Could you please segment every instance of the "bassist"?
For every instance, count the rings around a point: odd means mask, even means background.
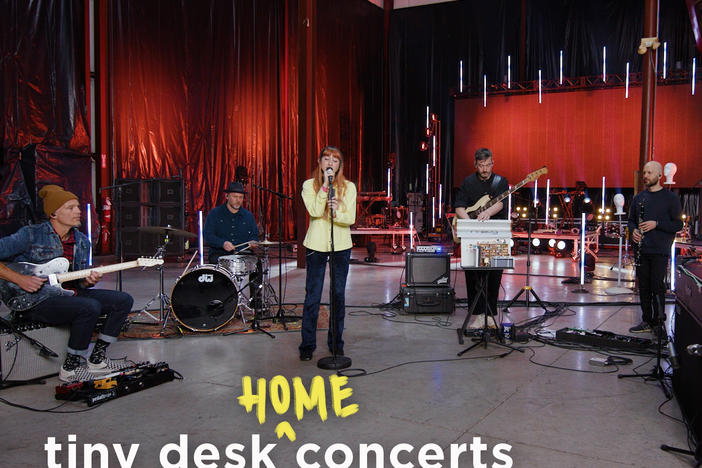
[[[501,194],[509,189],[507,179],[493,173],[493,161],[492,152],[486,148],[481,148],[475,152],[475,164],[476,172],[466,177],[460,187],[456,198],[455,207],[456,216],[461,219],[474,218],[480,220],[486,220],[492,218],[507,219],[507,208],[501,201],[494,204],[476,215],[468,212],[466,208],[473,207],[483,196],[488,195],[492,198]],[[487,286],[487,293],[489,305],[494,314],[497,310],[497,302],[502,274],[501,270],[488,271]],[[469,270],[465,270],[466,285],[468,304],[471,304],[475,296],[479,294],[479,283],[478,278],[479,272]],[[475,307],[473,316],[468,324],[468,328],[482,328],[484,321],[483,313],[485,309],[484,299],[482,296]],[[493,317],[488,317],[488,326],[497,328]]]
[[[74,291],[75,295],[26,295],[42,298],[26,309],[21,307],[23,318],[40,321],[52,325],[71,325],[66,358],[59,372],[59,379],[66,381],[80,380],[80,370],[85,368],[92,373],[111,372],[110,361],[106,356],[106,348],[115,341],[128,314],[131,310],[133,299],[129,294],[111,290],[91,289],[101,278],[101,274],[93,270],[88,277],[67,284],[68,288]],[[0,260],[6,262],[28,262],[41,264],[60,257],[68,258],[72,270],[86,269],[89,255],[89,240],[79,229],[81,212],[78,196],[55,185],[46,185],[38,192],[43,201],[43,210],[50,219],[43,223],[23,227],[14,234],[0,239]],[[12,305],[16,288],[10,288],[7,282],[14,283],[25,293],[38,293],[44,285],[46,278],[18,273],[0,261],[0,291],[3,301]],[[89,356],[88,350],[98,318],[101,314],[107,314],[106,322]],[[83,359],[87,359],[87,364],[83,363]]]

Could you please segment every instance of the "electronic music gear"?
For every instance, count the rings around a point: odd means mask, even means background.
[[[438,286],[445,287],[450,285],[450,254],[423,253],[411,252],[406,255],[406,272],[405,270],[406,285],[412,287],[417,286],[434,287]]]
[[[644,350],[649,348],[654,345],[651,340],[632,336],[616,334],[612,332],[601,330],[590,330],[571,328],[564,328],[556,331],[556,340],[565,342],[605,348],[625,350]]]
[[[0,326],[0,368],[2,372],[2,380],[21,381],[31,380],[56,374],[65,359],[66,351],[66,345],[68,341],[70,328],[64,327],[48,326],[44,323],[32,321],[15,321],[11,324],[16,330],[33,339],[58,354],[57,358],[42,352],[28,340],[16,334],[8,327]]]
[[[449,287],[414,287],[406,286],[401,288],[401,296],[403,311],[408,314],[452,314],[454,310],[455,300],[455,292],[453,288]]]

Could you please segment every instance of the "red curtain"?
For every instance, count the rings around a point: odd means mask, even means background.
[[[190,2],[124,0],[111,2],[110,21],[112,112],[114,157],[118,177],[135,178],[182,176],[186,184],[188,224],[193,229],[197,210],[207,211],[224,200],[222,190],[234,178],[236,166],[245,166],[254,183],[297,198],[299,191],[296,181],[300,158],[316,159],[317,154],[299,155],[297,145],[297,43],[298,33],[297,2],[293,0],[264,1]],[[340,147],[346,156],[345,174],[363,189],[361,182],[379,180],[378,189],[382,189],[384,163],[379,155],[381,126],[371,117],[380,103],[381,50],[376,52],[382,36],[382,10],[364,0],[343,2],[319,0],[317,28],[319,51],[316,57],[317,149],[330,144]],[[274,198],[250,188],[245,206],[276,235],[278,205]],[[284,201],[284,237],[294,237],[293,201]]]
[[[493,150],[497,172],[507,177],[510,183],[517,183],[530,172],[544,165],[548,167],[552,187],[574,187],[576,181],[584,181],[591,187],[602,186],[602,176],[607,177],[607,185],[613,187],[634,187],[634,172],[638,167],[641,111],[641,87],[631,88],[629,100],[624,98],[624,88],[564,92],[543,95],[542,104],[538,104],[538,94],[488,96],[487,107],[483,107],[483,97],[459,100],[455,104],[455,140],[454,185],[458,186],[466,175],[473,171],[474,151],[482,146]],[[678,187],[692,187],[701,179],[702,173],[700,166],[702,142],[702,92],[692,96],[690,85],[658,86],[655,113],[654,155],[660,163],[675,162],[679,168],[675,179]]]

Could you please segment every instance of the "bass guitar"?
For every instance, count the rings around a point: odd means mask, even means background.
[[[104,274],[139,267],[151,267],[163,264],[163,259],[142,257],[137,260],[76,271],[69,272],[70,262],[65,258],[59,257],[43,264],[35,264],[27,262],[8,263],[6,266],[16,272],[25,275],[32,275],[48,279],[37,292],[30,293],[22,289],[14,283],[4,280],[0,280],[0,289],[3,301],[12,311],[23,311],[29,309],[49,297],[74,295],[73,291],[62,288],[61,283],[86,278],[94,271]]]
[[[506,198],[511,194],[519,189],[528,183],[536,180],[540,177],[548,172],[547,166],[543,166],[543,167],[528,174],[526,178],[521,181],[508,190],[493,198],[486,194],[482,197],[474,204],[466,209],[466,213],[470,219],[476,219],[478,215],[496,204]],[[454,215],[452,226],[452,231],[454,242],[458,243],[461,241],[457,236],[457,223],[458,217]]]

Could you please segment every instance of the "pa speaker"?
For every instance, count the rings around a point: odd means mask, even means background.
[[[406,281],[407,286],[448,286],[450,283],[450,254],[424,253],[409,252],[406,256]]]
[[[47,326],[38,322],[27,322],[25,323],[15,323],[16,328],[27,336],[36,340],[58,354],[58,357],[54,357],[42,355],[37,347],[20,335],[15,335],[10,329],[0,328],[0,364],[2,372],[2,378],[12,381],[25,381],[47,376],[57,373],[66,355],[66,347],[69,336],[69,327],[59,327]]]

